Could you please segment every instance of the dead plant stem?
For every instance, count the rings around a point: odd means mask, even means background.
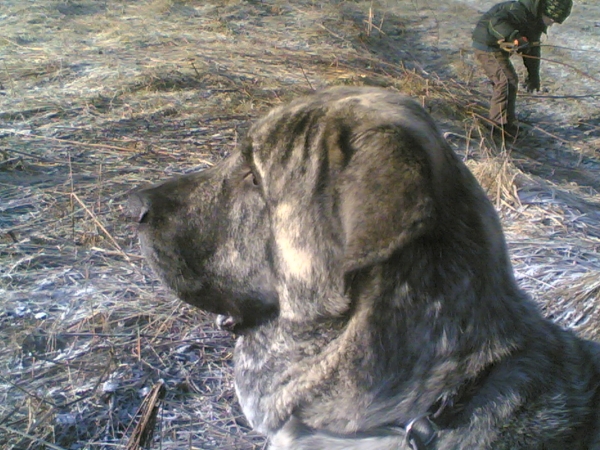
[[[49,140],[59,142],[66,144],[99,148],[103,148],[108,149],[131,153],[136,151],[135,149],[123,147],[114,146],[105,144],[91,143],[70,140],[58,138],[21,133],[16,132],[16,135],[24,137],[29,138],[44,140]],[[160,151],[152,150],[156,153],[163,153]],[[162,151],[166,151],[166,149],[161,149]]]
[[[7,426],[1,425],[0,424],[0,428],[10,433],[16,434],[30,440],[44,444],[47,448],[55,450],[66,450],[64,448],[51,443],[43,439],[31,435]]]
[[[74,191],[70,194],[73,199],[77,201],[88,214],[100,229],[111,242],[120,254],[126,261],[130,262],[131,260],[128,255],[124,252],[120,246],[112,236],[101,223],[96,216],[84,203],[77,195]]]
[[[9,81],[11,88],[11,93],[12,97],[15,97],[15,88],[13,79],[9,71],[5,60],[4,62],[4,67],[6,74],[7,78]]]
[[[524,58],[536,59],[564,66],[569,68],[573,70],[577,73],[596,82],[600,83],[600,79],[593,76],[585,72],[570,64],[558,61],[552,59],[534,56],[522,54]]]
[[[307,76],[307,75],[302,66],[300,65],[299,67],[302,72],[304,77],[308,84],[310,89],[313,91],[315,90]]]
[[[70,206],[71,212],[71,229],[72,239],[75,243],[75,218],[74,209],[73,196],[71,195],[69,199]],[[73,178],[72,163],[71,154],[72,153],[68,152],[69,179],[70,186],[70,190],[71,194],[74,194],[74,182]]]

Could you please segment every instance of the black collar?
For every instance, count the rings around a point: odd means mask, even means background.
[[[462,413],[467,405],[477,393],[490,374],[494,366],[491,364],[481,371],[479,375],[465,381],[454,394],[442,396],[431,406],[427,412],[413,418],[402,426],[404,430],[406,443],[412,450],[431,450],[434,443],[437,437],[438,430],[452,426],[462,418]]]

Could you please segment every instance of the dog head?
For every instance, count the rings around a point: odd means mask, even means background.
[[[268,319],[277,313],[278,302],[269,248],[270,232],[265,202],[254,185],[256,181],[249,166],[240,153],[236,153],[220,165],[201,172],[176,178],[156,186],[136,191],[129,199],[130,214],[139,222],[139,236],[143,254],[159,278],[183,300],[206,311],[232,316],[236,322],[251,326]]]
[[[474,179],[443,140],[428,114],[414,100],[386,90],[370,88],[333,88],[274,109],[252,126],[243,145],[221,164],[200,173],[184,176],[133,194],[129,204],[132,215],[138,220],[143,253],[161,279],[182,299],[205,310],[232,316],[248,327],[281,315],[299,320],[344,315],[351,306],[346,295],[350,275],[394,257],[421,240],[445,242],[460,234],[462,241],[451,245],[468,245],[474,271],[482,254],[499,267],[508,267],[502,236],[494,211]]]

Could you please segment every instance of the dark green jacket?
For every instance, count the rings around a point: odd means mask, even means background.
[[[473,47],[479,50],[491,52],[496,51],[501,51],[498,42],[500,40],[510,42],[521,37],[526,37],[529,42],[535,42],[539,44],[541,36],[547,29],[543,22],[540,6],[541,0],[519,0],[500,3],[494,6],[481,17],[472,34]],[[540,62],[539,58],[541,54],[539,45],[528,48],[522,51],[524,64],[528,71],[529,77],[539,79],[539,70]],[[535,58],[526,57],[531,56]]]

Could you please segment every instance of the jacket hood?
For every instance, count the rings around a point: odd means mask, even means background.
[[[529,11],[537,17],[540,16],[539,14],[541,6],[543,0],[519,0],[519,2],[526,6]]]

